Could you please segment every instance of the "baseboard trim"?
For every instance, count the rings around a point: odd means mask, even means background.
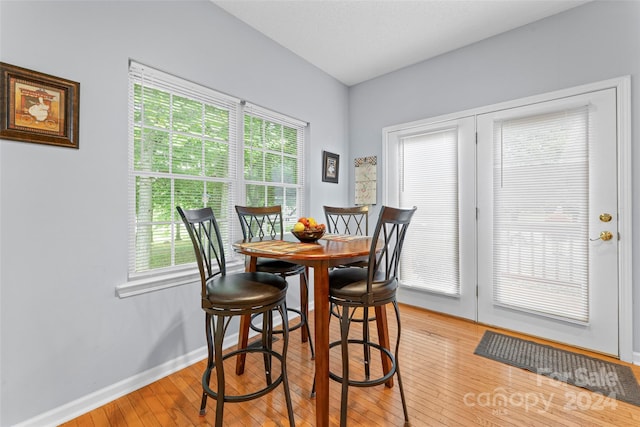
[[[54,427],[77,417],[147,385],[204,359],[207,355],[206,345],[185,355],[176,358],[161,365],[126,379],[97,391],[16,425],[15,427],[40,427],[49,426]]]
[[[633,352],[633,359],[632,363],[636,365],[640,365],[640,352]]]
[[[140,373],[75,400],[17,424],[13,427],[55,427],[93,410],[110,402],[200,361],[207,357],[207,348],[204,346],[178,357],[163,364]],[[226,349],[235,346],[238,341],[238,333],[227,335],[222,346]],[[274,320],[274,327],[282,323],[279,317]],[[256,331],[250,330],[250,338],[257,335]],[[299,316],[293,314],[289,318],[290,322]],[[313,304],[309,304],[309,310],[313,311]]]

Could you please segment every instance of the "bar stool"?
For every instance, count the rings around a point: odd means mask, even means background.
[[[215,427],[223,427],[224,402],[243,402],[263,396],[282,384],[284,391],[290,427],[295,425],[286,367],[289,331],[287,323],[283,322],[282,332],[283,338],[283,348],[280,354],[272,348],[273,321],[272,312],[276,309],[284,319],[286,315],[286,303],[287,283],[282,277],[262,272],[227,274],[223,245],[216,219],[211,208],[184,210],[180,206],[176,208],[190,236],[194,249],[201,279],[201,302],[205,315],[205,327],[208,351],[207,365],[202,378],[203,393],[201,402],[200,415],[205,416],[207,398],[211,397],[216,400]],[[239,354],[254,353],[263,353],[266,385],[258,391],[240,395],[225,395],[225,383],[224,360]],[[232,351],[223,356],[223,342],[225,333],[233,316],[263,314],[262,335],[260,345]],[[281,366],[280,375],[275,379],[271,377],[272,358],[278,359]],[[216,392],[210,386],[211,376],[215,369]]]
[[[330,206],[323,206],[325,216],[326,220],[328,233],[361,236],[367,236],[369,233],[369,206],[363,205],[361,206],[338,207]],[[368,268],[368,260],[363,260],[337,266],[336,268]],[[365,347],[366,352],[363,356],[364,360],[365,374],[369,377],[371,355],[368,347]],[[362,313],[354,313],[350,322],[364,322],[364,317]],[[330,303],[330,312],[333,317],[341,317],[334,305]],[[377,320],[374,314],[367,313],[367,321],[371,322]]]
[[[342,355],[342,377],[330,371],[330,378],[342,383],[341,402],[341,426],[346,426],[349,386],[368,387],[383,384],[396,375],[401,398],[405,421],[405,426],[410,425],[398,360],[398,355],[401,331],[401,319],[396,297],[398,282],[398,265],[407,228],[416,209],[397,209],[383,206],[374,232],[368,260],[368,268],[340,268],[332,270],[329,274],[329,297],[330,303],[340,308],[340,322],[341,340],[330,343],[330,348],[341,345]],[[369,335],[369,322],[363,322],[364,327],[362,339],[349,339],[349,329],[354,311],[360,309],[364,310],[364,318],[368,318],[368,312],[371,308],[384,307],[388,304],[392,304],[395,311],[397,326],[396,344],[394,353],[381,345],[372,341]],[[363,346],[366,355],[372,349],[379,351],[382,357],[388,359],[390,363],[389,371],[377,378],[371,378],[367,368],[364,380],[355,380],[349,376],[349,345]]]
[[[307,270],[304,266],[281,260],[262,258],[257,258],[256,271],[276,274],[284,278],[299,275],[300,281],[300,298],[301,306],[300,310],[288,307],[288,311],[296,313],[300,316],[300,321],[289,327],[290,331],[302,328],[301,342],[309,342],[311,358],[315,358],[315,353],[308,320],[308,302],[309,296]],[[284,229],[281,206],[253,207],[236,205],[235,207],[241,226],[244,240],[257,239],[263,240],[283,239]],[[260,329],[251,323],[250,328],[260,333]],[[280,329],[276,329],[272,333],[280,333]],[[283,317],[284,324],[288,317]]]

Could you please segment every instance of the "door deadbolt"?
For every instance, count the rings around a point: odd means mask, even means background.
[[[599,216],[600,221],[605,222],[609,222],[612,220],[612,216],[608,213],[604,213]]]

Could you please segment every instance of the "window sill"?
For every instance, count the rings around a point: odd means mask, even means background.
[[[164,274],[160,276],[156,276],[141,278],[130,280],[123,284],[116,286],[116,293],[119,298],[124,298],[178,286],[200,282],[199,281],[200,276],[198,270],[188,270],[186,271]]]
[[[187,270],[172,272],[163,274],[132,279],[123,284],[116,286],[116,295],[120,298],[125,298],[178,286],[193,284],[199,284],[200,280],[199,270],[195,269],[189,269]],[[244,265],[241,263],[227,265],[227,274],[231,273],[244,271]]]

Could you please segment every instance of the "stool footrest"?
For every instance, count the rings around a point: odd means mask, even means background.
[[[289,326],[289,332],[294,331],[305,325],[305,320],[303,315],[301,311],[297,309],[291,308],[287,308],[287,311],[291,311],[300,315],[300,319],[297,323],[292,326]],[[251,329],[257,332],[262,332],[262,329],[260,327],[253,324],[253,320],[258,317],[262,315],[262,313],[256,313],[251,316],[252,322],[250,325]],[[282,334],[283,330],[281,328],[277,329],[274,328],[272,331],[273,334]]]
[[[263,388],[255,392],[241,395],[228,395],[224,396],[224,402],[242,402],[254,399],[262,396],[268,393],[277,387],[283,380],[283,374],[281,370],[281,374]],[[233,351],[223,356],[223,361],[238,354],[255,353],[262,353],[267,354],[276,358],[282,363],[283,359],[281,354],[273,350],[261,347],[246,347],[248,348]],[[207,368],[203,374],[202,380],[202,384],[204,392],[211,397],[217,400],[219,394],[211,389],[208,383],[207,378],[216,367],[214,363],[211,367]],[[202,410],[200,415],[203,415]]]
[[[369,387],[379,385],[387,382],[391,378],[392,378],[396,371],[396,363],[395,358],[391,352],[387,348],[383,347],[377,343],[369,341],[368,345],[384,354],[391,362],[391,367],[388,373],[378,378],[361,381],[350,379],[347,382],[349,386],[362,387]],[[329,374],[330,378],[342,384],[343,379],[342,377],[330,371]],[[347,344],[357,344],[361,346],[365,344],[365,340],[348,339]],[[342,341],[337,341],[330,343],[329,347],[332,348],[341,345]]]

